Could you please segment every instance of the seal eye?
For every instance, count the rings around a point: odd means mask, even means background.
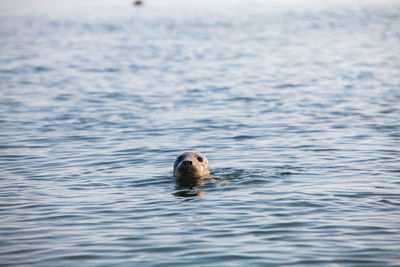
[[[184,157],[182,155],[178,157],[177,160],[178,162],[182,161],[182,160]]]
[[[201,157],[197,157],[197,159],[199,162],[203,162],[203,158]]]

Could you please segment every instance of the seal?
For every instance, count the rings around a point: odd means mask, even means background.
[[[208,178],[210,174],[210,168],[208,160],[202,153],[198,152],[184,152],[175,160],[173,173],[174,177],[180,180],[197,180],[203,178]]]

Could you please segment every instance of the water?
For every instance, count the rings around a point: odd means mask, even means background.
[[[400,264],[400,4],[393,1],[299,1],[295,3],[276,1],[146,1],[143,7],[134,7],[130,1],[19,1],[0,4],[0,204],[0,266],[236,266],[303,265],[387,266]],[[193,189],[177,188],[172,176],[173,161],[182,151],[199,150],[208,157],[215,179]]]

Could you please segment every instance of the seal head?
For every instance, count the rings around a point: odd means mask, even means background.
[[[210,173],[210,169],[208,161],[206,157],[202,153],[198,152],[185,152],[179,156],[175,161],[174,166],[173,175],[178,179],[196,179],[205,178],[209,177]]]

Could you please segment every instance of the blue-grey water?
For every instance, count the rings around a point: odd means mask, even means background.
[[[118,0],[81,1],[19,0],[0,3],[0,266],[268,266],[272,265],[393,266],[400,264],[400,1],[226,1],[146,1],[142,7],[134,7],[131,1]],[[182,151],[200,150],[208,157],[214,178],[195,188],[178,188],[172,176],[173,161]]]

